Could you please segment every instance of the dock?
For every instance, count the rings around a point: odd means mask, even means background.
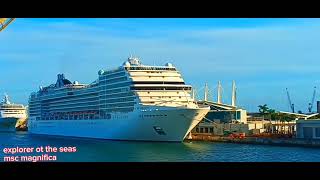
[[[218,142],[231,143],[252,144],[272,145],[277,146],[288,146],[309,147],[315,147],[319,148],[320,146],[320,139],[311,139],[291,138],[277,138],[257,137],[252,137],[236,138],[220,136],[216,136],[200,134],[192,134],[190,139],[186,140],[189,141],[205,141]]]

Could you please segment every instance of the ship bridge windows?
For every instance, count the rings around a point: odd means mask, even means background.
[[[148,90],[146,91],[151,90],[183,90],[187,91],[191,90],[191,87],[130,87],[131,90]]]
[[[138,67],[140,66],[134,67],[135,66],[127,68],[130,70],[156,70],[160,71],[158,70],[167,71],[176,71],[176,68],[172,67],[173,68],[165,67]]]
[[[166,84],[181,85],[185,85],[185,82],[172,82],[164,81],[166,82],[162,81],[133,81],[133,84]]]
[[[107,85],[101,85],[101,87],[105,87],[100,89],[110,89],[122,87],[127,86],[132,84],[132,82],[128,81],[130,82],[123,82],[110,85],[106,84]]]
[[[124,81],[128,79],[125,75],[124,77],[115,78],[108,80],[109,79],[104,80],[100,80],[100,84],[111,84],[111,83]]]
[[[113,73],[108,75],[104,75],[99,77],[99,80],[104,80],[111,79],[116,77],[125,76],[126,74],[126,73],[122,71],[122,72]]]
[[[123,68],[118,68],[118,69],[107,71],[106,71],[102,74],[107,76],[111,74],[115,74],[119,72],[123,72]]]

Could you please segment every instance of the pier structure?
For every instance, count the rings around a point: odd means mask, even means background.
[[[213,121],[217,123],[239,123],[246,124],[247,122],[247,113],[245,109],[237,106],[236,103],[237,98],[235,81],[232,81],[232,93],[231,104],[223,103],[222,100],[222,95],[223,91],[221,83],[221,81],[218,81],[217,90],[217,100],[215,103],[213,100],[209,100],[208,96],[210,95],[210,91],[207,83],[205,83],[204,92],[204,99],[202,100],[198,100],[197,102],[198,104],[210,106],[210,110],[211,109],[205,118],[204,121]]]
[[[222,99],[223,90],[222,88],[221,81],[218,81],[217,90],[217,97],[215,102],[207,97],[214,97],[209,93],[212,92],[209,88],[207,83],[205,83],[203,100],[198,100],[197,102],[199,105],[210,106],[210,111],[198,125],[193,129],[191,133],[196,134],[206,134],[223,135],[229,132],[243,132],[247,134],[249,133],[249,126],[247,123],[247,111],[243,108],[236,105],[236,90],[235,81],[232,82],[232,96],[230,104],[224,103]]]

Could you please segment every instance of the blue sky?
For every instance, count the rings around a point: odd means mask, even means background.
[[[172,63],[183,73],[185,81],[198,89],[198,96],[202,99],[204,82],[207,82],[215,100],[217,81],[221,79],[223,88],[223,102],[230,103],[231,96],[231,83],[234,79],[237,85],[238,104],[246,108],[250,111],[257,111],[258,104],[267,104],[271,107],[280,110],[289,110],[285,88],[289,89],[292,100],[295,104],[297,110],[306,111],[312,95],[313,87],[317,85],[320,92],[320,79],[318,75],[320,64],[320,19],[252,19],[248,18],[224,19],[205,18],[201,19],[194,18],[188,19],[154,19],[150,18],[142,19],[101,18],[35,19],[26,19],[18,18],[5,30],[0,33],[0,93],[8,93],[14,102],[27,104],[29,94],[33,91],[37,90],[40,85],[45,86],[55,82],[57,73],[65,73],[66,77],[72,81],[77,80],[84,83],[90,83],[96,79],[98,70],[116,67],[122,64],[130,54],[138,55],[144,64],[164,65],[167,61]],[[318,92],[315,100],[320,100]]]

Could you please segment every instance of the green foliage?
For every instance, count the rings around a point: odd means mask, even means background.
[[[264,116],[267,115],[270,119],[271,120],[280,120],[282,122],[286,121],[289,122],[296,119],[295,115],[281,113],[277,112],[273,109],[271,109],[266,105],[268,104],[263,104],[265,105],[260,105],[258,106],[260,114]]]
[[[312,117],[312,119],[320,119],[320,114],[317,115]]]
[[[262,114],[266,114],[268,112],[269,108],[268,109],[267,104],[263,104],[265,105],[261,105],[257,106],[259,107],[259,112]]]

